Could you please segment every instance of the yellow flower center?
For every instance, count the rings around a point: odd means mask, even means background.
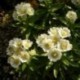
[[[21,56],[22,59],[27,60],[29,56],[28,57],[28,53],[24,53],[26,54],[22,53]]]
[[[15,59],[14,61],[14,65],[15,63],[16,65],[19,64],[19,59]]]
[[[52,54],[51,52],[51,56],[54,58],[57,58],[58,55],[56,51],[55,50]]]
[[[59,40],[59,38],[55,36],[55,37],[52,38],[53,43],[56,44],[57,44],[57,43]]]
[[[67,47],[67,43],[65,42],[61,42],[61,46],[60,44],[61,49],[66,49]]]
[[[25,14],[26,12],[26,10],[25,9],[21,9],[20,12],[21,14]]]
[[[46,43],[45,46],[48,50],[50,48],[50,44],[48,43]]]

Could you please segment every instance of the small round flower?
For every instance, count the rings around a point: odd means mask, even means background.
[[[41,46],[44,39],[48,39],[46,38],[50,37],[46,34],[42,34],[39,36],[38,37],[36,40],[37,45],[38,43],[38,46]]]
[[[29,15],[33,15],[34,14],[34,10],[31,5],[30,3],[23,3],[23,2],[19,4],[15,7],[15,11],[16,10],[18,15],[21,16],[28,14]]]
[[[25,19],[27,15],[31,16],[34,15],[34,10],[31,5],[32,4],[28,3],[21,2],[21,3],[16,5],[15,7],[15,11],[13,12],[13,16],[14,20],[24,19],[23,18]]]
[[[37,54],[35,49],[33,49],[29,51],[29,54],[32,56],[38,55]]]
[[[75,5],[80,5],[80,0],[71,0],[71,2]]]
[[[18,38],[13,38],[15,39],[10,40],[9,45],[10,46],[17,48],[17,47],[21,47],[22,45],[22,40]]]
[[[78,16],[77,18],[77,13],[76,12],[71,10],[72,11],[68,11],[66,15],[66,19],[67,19],[71,22],[73,23],[77,20]]]
[[[16,5],[15,7],[16,13],[20,16],[26,15],[27,13],[27,8],[26,10],[27,6],[26,3],[21,2],[21,3]],[[29,4],[29,6],[30,6],[30,5]]]
[[[69,41],[65,39],[61,39],[58,45],[58,48],[63,52],[69,51],[72,50],[72,43],[71,45]]]
[[[59,49],[55,48],[51,50],[50,50],[48,54],[48,59],[51,61],[56,62],[61,59],[62,55],[61,51]]]
[[[64,27],[59,29],[59,34],[61,38],[66,38],[71,36],[70,31],[67,27]]]
[[[26,39],[24,40],[22,40],[22,44],[24,49],[28,49],[32,46],[32,42],[30,40]]]
[[[50,30],[48,32],[49,35],[52,36],[58,36],[59,35],[58,30],[58,28],[57,27],[54,27],[50,28]]]
[[[18,57],[18,56],[13,55],[8,58],[8,63],[14,68],[18,68],[19,67],[21,63]]]
[[[18,55],[19,58],[22,63],[27,62],[28,63],[30,59],[30,54],[26,51],[21,51],[19,57]]]
[[[51,49],[55,47],[54,44],[51,39],[44,39],[42,42],[41,48],[45,51],[43,52],[47,52]]]
[[[15,39],[10,40],[9,45],[7,49],[7,55],[11,55],[14,54],[18,55],[22,49],[22,40],[18,38],[13,38]]]

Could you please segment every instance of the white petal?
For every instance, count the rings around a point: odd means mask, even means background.
[[[57,48],[50,50],[50,52],[48,54],[48,59],[51,61],[55,62],[61,59],[62,55],[61,51],[58,49]]]
[[[21,63],[18,57],[14,55],[10,56],[8,59],[8,63],[14,68],[18,68]]]
[[[63,52],[64,52],[72,50],[72,43],[71,45],[69,41],[65,39],[61,39],[59,45],[58,43],[58,48]]]
[[[64,27],[59,29],[59,34],[61,38],[66,38],[71,36],[70,31],[67,27]]]
[[[22,51],[20,55],[19,54],[19,58],[22,63],[27,62],[28,63],[30,59],[30,56],[28,52],[26,51]]]
[[[26,39],[22,41],[22,44],[24,49],[28,49],[32,46],[32,42],[30,40]]]

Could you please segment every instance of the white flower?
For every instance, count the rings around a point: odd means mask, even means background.
[[[73,23],[77,20],[78,16],[77,18],[77,13],[76,12],[71,10],[72,11],[68,11],[66,15],[66,19],[67,19],[71,22]]]
[[[51,49],[55,47],[54,44],[51,39],[44,39],[42,42],[41,48],[45,51],[43,52],[47,52]]]
[[[64,27],[59,29],[59,34],[61,38],[66,38],[71,36],[70,31],[67,27]]]
[[[34,9],[30,6],[31,7],[27,8],[27,14],[30,16],[34,15]]]
[[[28,63],[30,59],[30,54],[26,51],[21,51],[19,57],[19,58],[22,63],[27,62]]]
[[[34,10],[31,5],[30,3],[23,3],[23,2],[19,4],[15,7],[15,11],[16,10],[18,15],[21,16],[28,14],[29,15],[33,15],[34,14]]]
[[[11,55],[14,54],[18,56],[18,54],[19,56],[21,51],[29,49],[31,47],[32,43],[31,41],[27,39],[23,40],[22,40],[18,38],[13,38],[15,39],[10,40],[9,45],[7,49],[7,55]]]
[[[13,38],[15,39],[10,40],[9,45],[10,46],[17,48],[18,47],[22,47],[22,40],[18,38]]]
[[[29,51],[29,54],[32,56],[38,55],[37,54],[35,49],[33,49]]]
[[[80,5],[80,0],[71,0],[71,2],[75,5]]]
[[[22,3],[24,2],[21,3],[16,5],[15,8],[16,12],[19,16],[23,16],[27,14],[27,8],[26,10],[27,6],[26,3]],[[29,4],[29,6],[30,6],[30,5]]]
[[[39,46],[43,45],[42,44],[43,40],[48,38],[48,35],[46,34],[41,34],[40,37],[39,35],[36,41],[36,42],[38,45]]]
[[[52,36],[58,36],[59,35],[58,30],[58,28],[57,27],[54,27],[50,28],[50,30],[48,32],[49,35]]]
[[[10,56],[8,59],[8,63],[14,68],[18,68],[21,63],[18,57],[14,55]]]
[[[15,20],[19,20],[19,18],[24,18],[25,19],[27,15],[31,16],[34,15],[34,10],[31,5],[30,3],[26,3],[22,2],[22,3],[16,5],[15,7],[15,11],[13,13],[13,17]]]
[[[48,59],[51,61],[56,62],[61,59],[62,55],[61,51],[59,49],[55,48],[51,50],[50,50],[48,54]]]
[[[58,48],[63,52],[69,51],[72,50],[72,44],[70,44],[69,40],[63,39],[61,39],[58,45]]]
[[[29,50],[27,53],[26,49],[29,49],[31,47],[32,43],[31,41],[27,39],[23,40],[22,40],[18,38],[13,38],[15,39],[10,40],[9,45],[7,49],[7,55],[9,55],[8,61],[9,65],[10,63],[12,67],[17,68],[18,68],[21,63],[27,62],[28,63],[30,61],[31,57],[30,52],[29,54]],[[34,50],[33,53],[34,55]]]
[[[22,40],[18,38],[13,38],[15,39],[10,40],[9,45],[7,49],[7,55],[11,55],[14,54],[18,55],[22,49]]]
[[[22,44],[24,49],[28,49],[32,46],[32,42],[30,40],[26,39],[24,40],[22,40]]]

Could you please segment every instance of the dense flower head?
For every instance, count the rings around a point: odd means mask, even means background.
[[[73,23],[77,20],[78,16],[77,18],[77,13],[75,11],[69,10],[71,11],[68,11],[66,15],[66,19],[67,19],[71,22]]]
[[[34,15],[34,10],[31,5],[32,4],[28,3],[21,2],[21,3],[16,5],[15,7],[15,11],[13,12],[13,16],[14,20],[24,19],[28,16],[26,15],[30,16]]]
[[[38,46],[42,48],[45,53],[46,51],[49,60],[55,62],[61,59],[62,53],[62,52],[66,52],[71,50],[72,49],[72,45],[69,41],[69,40],[66,39],[71,36],[71,32],[70,32],[69,28],[65,27],[58,27],[60,28],[56,27],[53,27],[49,29],[48,32],[48,36],[47,34],[43,35],[45,34],[41,34],[40,37],[39,35],[36,41],[38,45]]]
[[[31,41],[27,39],[23,40],[19,38],[15,38],[11,40],[10,39],[9,45],[7,49],[7,55],[9,56],[8,61],[8,62],[12,67],[17,68],[18,68],[21,63],[26,63],[24,62],[29,63],[30,59],[31,54],[30,56],[29,52],[31,51],[28,51],[31,46],[32,46],[32,42]]]

